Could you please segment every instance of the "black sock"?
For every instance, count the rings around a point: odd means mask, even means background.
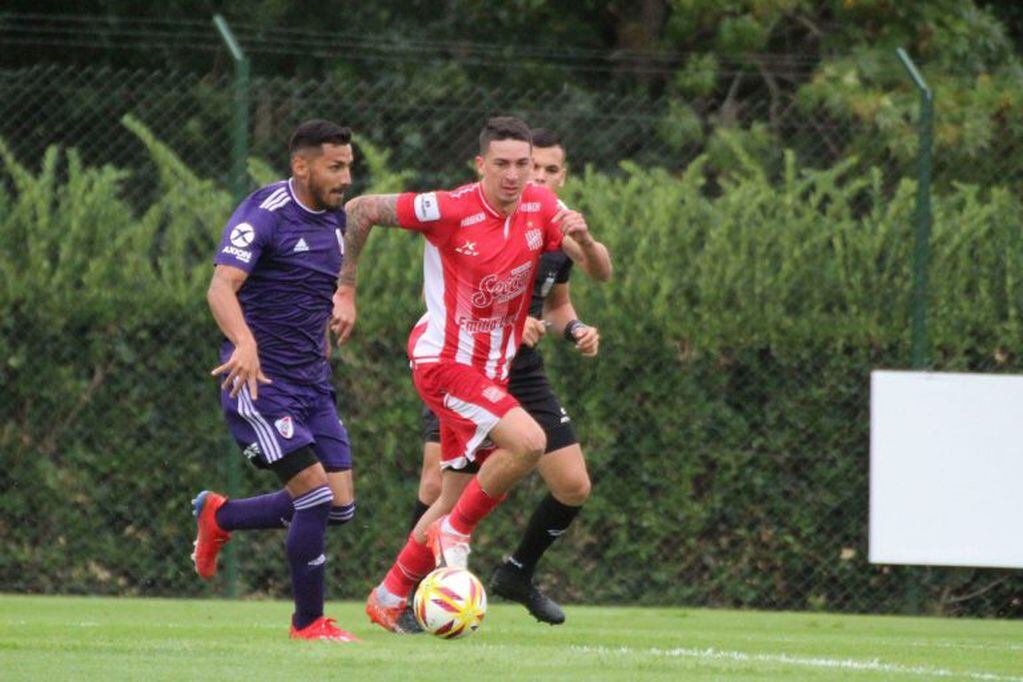
[[[409,528],[409,532],[412,532],[419,520],[431,505],[426,504],[417,498],[416,505],[414,510]]]
[[[509,559],[511,563],[531,577],[540,558],[548,548],[569,526],[581,510],[580,506],[568,506],[558,501],[549,493],[537,507],[532,516],[519,546]]]

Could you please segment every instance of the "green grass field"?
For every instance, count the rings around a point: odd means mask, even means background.
[[[494,679],[543,680],[806,680],[1023,680],[1023,622],[727,611],[723,610],[569,607],[567,624],[554,628],[536,623],[517,605],[492,604],[481,632],[466,640],[449,642],[426,636],[394,636],[368,624],[358,603],[329,603],[327,612],[364,640],[360,645],[289,641],[286,630],[291,605],[284,602],[81,598],[0,596],[0,680],[216,679],[463,680]]]

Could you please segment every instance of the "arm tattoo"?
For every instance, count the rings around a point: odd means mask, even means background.
[[[338,281],[338,286],[345,285],[355,287],[359,257],[373,225],[393,227],[399,226],[397,215],[397,193],[388,195],[367,195],[351,200],[346,207],[347,227],[344,239],[344,260]]]

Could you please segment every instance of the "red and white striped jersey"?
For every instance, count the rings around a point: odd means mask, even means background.
[[[487,202],[479,182],[450,191],[400,194],[397,205],[398,222],[402,227],[422,232],[426,238],[424,258],[424,289],[427,311],[410,334],[408,353],[415,363],[452,361],[475,367],[490,379],[505,382],[519,344],[528,310],[535,269],[542,252],[560,248],[563,233],[551,220],[559,210],[557,197],[546,187],[528,184],[515,211],[507,216],[501,215]]]

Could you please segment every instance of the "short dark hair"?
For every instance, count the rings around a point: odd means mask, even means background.
[[[304,122],[297,127],[290,139],[289,150],[292,155],[300,151],[313,148],[318,148],[324,144],[346,145],[350,144],[352,135],[350,128],[341,126],[328,120],[320,119],[313,119]]]
[[[519,140],[532,144],[533,140],[528,126],[520,119],[513,117],[493,117],[486,122],[479,136],[479,152],[481,156],[485,154],[491,142],[505,140]]]
[[[554,131],[549,128],[532,128],[531,133],[533,146],[540,148],[563,147],[560,136]]]

